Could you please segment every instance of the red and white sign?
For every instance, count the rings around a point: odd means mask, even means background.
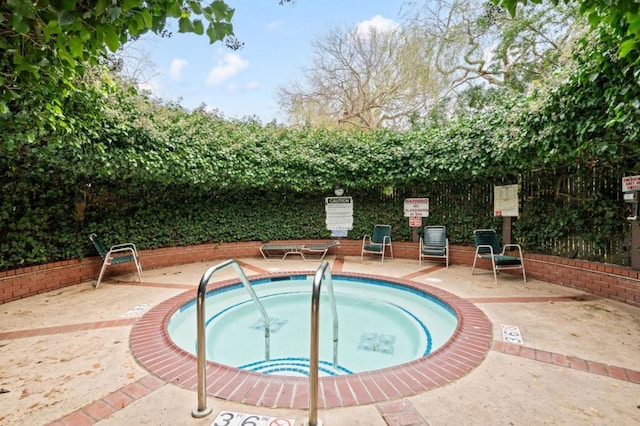
[[[417,216],[420,217],[429,217],[429,198],[409,198],[404,200],[404,216],[407,217]]]
[[[410,216],[409,219],[409,226],[412,227],[421,227],[422,225],[422,217],[420,216]]]
[[[637,176],[631,176],[623,177],[622,180],[622,192],[625,192],[640,191],[640,175],[635,175]]]

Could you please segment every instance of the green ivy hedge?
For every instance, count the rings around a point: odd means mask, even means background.
[[[404,197],[430,197],[432,211],[427,223],[447,225],[451,244],[470,244],[473,228],[500,227],[500,219],[492,217],[492,185],[519,183],[521,187],[521,215],[514,225],[514,236],[530,251],[625,264],[629,262],[627,207],[621,200],[619,184],[621,176],[640,173],[639,114],[640,85],[630,84],[640,73],[632,61],[618,58],[610,47],[595,43],[583,47],[576,59],[577,68],[568,73],[562,84],[524,95],[504,94],[487,110],[457,113],[447,125],[420,127],[407,132],[310,129],[263,125],[253,120],[225,120],[202,109],[189,112],[176,105],[158,103],[131,90],[96,81],[78,82],[77,89],[59,100],[57,107],[37,114],[46,124],[31,125],[27,116],[1,116],[0,127],[3,136],[0,159],[0,270],[93,255],[87,235],[98,231],[106,242],[135,241],[141,249],[212,242],[329,238],[324,222],[324,199],[339,182],[355,200],[354,227],[348,238],[360,239],[376,223],[391,223],[395,241],[410,240],[411,232],[402,211]],[[79,214],[75,206],[85,206]]]

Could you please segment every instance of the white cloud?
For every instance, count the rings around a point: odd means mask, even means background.
[[[157,79],[150,80],[136,83],[137,88],[142,91],[146,93],[150,94],[154,96],[160,96],[162,89],[161,85]]]
[[[254,80],[244,84],[241,84],[231,83],[227,85],[227,89],[233,92],[247,92],[256,90],[260,87],[260,83],[259,82]]]
[[[284,26],[285,22],[284,20],[276,20],[278,21],[273,21],[268,23],[267,25],[267,29],[270,30],[276,30],[281,28]]]
[[[172,80],[181,80],[182,78],[181,72],[183,68],[185,68],[188,64],[189,63],[185,60],[181,59],[174,59],[171,63],[170,72],[170,76]]]
[[[238,54],[226,53],[223,58],[209,73],[206,79],[206,84],[211,86],[216,85],[239,73],[239,72],[248,67],[249,63],[248,61],[242,59]]]
[[[363,21],[356,24],[356,32],[360,37],[367,38],[373,30],[378,33],[383,33],[395,31],[400,25],[391,19],[385,18],[379,14],[368,20]]]

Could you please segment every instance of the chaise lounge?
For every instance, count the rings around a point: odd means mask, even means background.
[[[312,260],[315,261],[322,261],[329,249],[339,245],[339,241],[329,241],[331,242],[312,244],[295,244],[271,243],[261,244],[260,251],[265,261],[282,261],[290,254],[300,255],[304,261]]]

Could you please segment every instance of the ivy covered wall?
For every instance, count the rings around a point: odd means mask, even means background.
[[[403,198],[420,196],[431,198],[431,215],[426,223],[447,225],[451,244],[471,243],[473,228],[500,226],[500,219],[492,217],[492,185],[521,184],[521,215],[514,225],[515,238],[529,251],[628,265],[630,253],[628,207],[621,199],[619,182],[622,176],[640,174],[640,83],[636,85],[640,72],[632,60],[617,58],[614,48],[596,44],[584,47],[577,59],[578,67],[567,74],[561,84],[528,94],[504,94],[482,110],[460,112],[445,123],[415,128],[407,132],[310,129],[263,125],[252,120],[225,120],[204,110],[186,111],[176,105],[159,103],[128,89],[118,88],[104,78],[82,82],[52,109],[42,112],[37,127],[26,117],[0,118],[2,140],[0,160],[0,270],[94,255],[87,234],[98,231],[106,242],[135,241],[141,249],[214,242],[330,237],[324,225],[323,197],[331,195],[334,184],[341,183],[355,201],[354,227],[348,238],[360,239],[376,223],[391,223],[395,240],[407,240],[412,236],[402,212]]]

